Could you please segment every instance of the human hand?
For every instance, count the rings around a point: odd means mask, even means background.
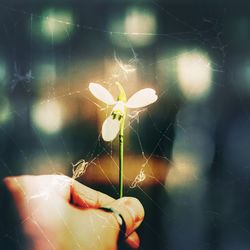
[[[111,207],[120,213],[125,220],[126,228],[126,243],[132,248],[138,248],[139,244],[139,237],[135,231],[141,223],[144,217],[144,210],[141,204],[137,199],[130,197],[126,197],[116,200],[107,195],[89,188],[68,177],[59,175],[45,175],[43,176],[29,176],[9,177],[4,179],[3,184],[4,184],[0,194],[1,216],[3,220],[1,219],[2,234],[9,238],[8,244],[16,247],[11,249],[19,248],[21,244],[21,249],[33,249],[37,250],[56,249],[62,250],[67,249],[106,249],[110,250],[118,248],[117,244],[120,228],[116,217],[111,213],[98,209],[102,207]]]

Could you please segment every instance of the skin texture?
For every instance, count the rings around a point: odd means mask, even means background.
[[[116,200],[107,195],[89,188],[70,178],[65,176],[55,175],[46,175],[42,176],[29,176],[9,177],[4,179],[0,191],[0,198],[1,220],[0,224],[1,235],[5,235],[0,240],[0,249],[33,249],[37,250],[58,249],[62,250],[67,249],[95,249],[106,250],[118,249],[118,245],[117,241],[119,233],[119,225],[114,215],[99,209],[100,207],[105,206],[111,207],[120,212],[126,223],[127,229],[126,234],[127,238],[125,242],[129,248],[135,249],[139,247],[139,237],[135,231],[141,223],[144,217],[144,210],[141,204],[137,199],[130,197],[126,197]]]

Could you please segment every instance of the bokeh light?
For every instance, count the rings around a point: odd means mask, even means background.
[[[195,182],[199,177],[199,169],[197,165],[197,160],[194,155],[190,154],[179,153],[179,154],[175,153],[174,158],[174,165],[169,171],[166,182],[167,188],[173,189],[174,188],[190,186],[194,184]]]
[[[127,35],[132,44],[136,46],[145,46],[149,45],[153,42],[155,38],[152,34],[156,33],[157,27],[156,17],[155,16],[153,12],[149,10],[136,8],[132,8],[127,11],[125,19],[125,32],[128,33]]]
[[[36,127],[45,133],[49,134],[53,134],[59,132],[63,125],[63,115],[62,108],[59,102],[57,101],[47,101],[43,103],[39,102],[38,102],[33,106],[32,113],[32,120]]]
[[[175,136],[172,154],[173,164],[167,177],[166,183],[169,188],[192,186],[196,185],[204,176],[208,170],[213,160],[215,147],[213,137],[213,130],[214,124],[211,122],[209,113],[205,108],[202,115],[198,115],[195,106],[190,106],[184,107],[177,113],[177,123],[175,129],[176,136]]]
[[[53,39],[53,42],[61,42],[65,40],[72,33],[74,25],[73,24],[73,17],[72,13],[68,10],[59,10],[49,9],[44,12],[42,16],[43,16],[41,23],[41,29],[43,34],[45,38],[49,40]]]
[[[179,55],[177,59],[177,64],[178,82],[181,90],[184,96],[188,99],[198,99],[204,97],[209,93],[211,89],[212,77],[212,71],[209,58],[203,53],[196,51],[191,52],[184,52]]]
[[[114,44],[118,46],[123,47],[130,48],[131,46],[138,47],[142,47],[151,45],[155,39],[155,34],[157,30],[157,22],[156,17],[153,11],[147,9],[136,7],[129,7],[124,16],[124,17],[117,16],[113,16],[108,25],[108,28],[112,34],[111,39]]]

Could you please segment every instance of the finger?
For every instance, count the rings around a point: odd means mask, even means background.
[[[69,201],[76,206],[82,208],[98,208],[106,205],[114,201],[112,197],[90,188],[67,176],[61,175],[47,175],[31,176],[25,175],[27,176],[10,177],[6,178],[4,182],[8,184],[9,188],[13,189],[22,193],[27,197],[40,196],[45,196],[50,195],[55,192],[64,199]]]
[[[17,176],[9,177],[5,178],[3,182],[10,190],[18,191],[23,193],[23,195],[28,197],[33,195],[49,193],[54,191],[58,193],[62,196],[65,197],[69,197],[70,193],[69,190],[70,184],[72,181],[72,179],[66,176],[62,175],[39,175],[35,176],[29,175],[20,175],[22,176]]]
[[[128,237],[129,238],[126,238],[125,242],[130,248],[134,249],[138,249],[140,245],[140,239],[137,233],[135,232],[131,233]]]
[[[52,190],[52,179],[50,175],[33,176],[29,175],[22,175],[24,176],[20,176],[6,177],[3,181],[4,186],[13,194],[16,195],[21,195],[28,199],[33,196],[35,195],[39,196],[45,195],[46,191],[49,193],[50,190]]]
[[[122,216],[125,222],[126,226],[126,230],[125,235],[128,236],[138,228],[142,221],[144,217],[144,209],[142,205],[139,201],[139,200],[133,197],[126,197],[119,199],[110,204],[110,208],[111,207],[118,211]]]
[[[29,211],[29,209],[35,210],[40,207],[43,201],[46,203],[51,197],[55,203],[62,199],[60,195],[57,195],[58,192],[61,192],[61,190],[65,190],[65,178],[60,178],[60,185],[54,180],[59,177],[55,175],[40,175],[38,176],[24,175],[20,176],[8,177],[3,180],[3,184],[5,188],[12,197],[18,207],[19,211]],[[67,184],[68,188],[69,191],[69,184]]]
[[[107,205],[114,201],[115,199],[105,194],[90,188],[74,180],[72,183],[71,188],[71,203],[81,208],[99,208]]]

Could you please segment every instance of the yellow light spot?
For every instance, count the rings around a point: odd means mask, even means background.
[[[178,82],[182,92],[186,98],[191,99],[195,99],[200,98],[206,96],[209,92],[211,88],[212,71],[210,65],[210,60],[206,56],[206,55],[200,52],[187,52],[179,55],[177,59],[177,64]]]
[[[149,45],[153,42],[155,37],[153,33],[156,33],[157,27],[156,19],[154,14],[152,11],[140,9],[138,8],[132,8],[127,11],[127,13],[125,19],[125,31],[133,45],[138,46],[145,46]]]
[[[113,43],[121,47],[131,48],[131,46],[140,47],[147,46],[153,43],[155,39],[155,34],[157,30],[157,25],[156,18],[154,12],[146,9],[138,8],[129,8],[126,12],[124,17],[115,17],[109,22],[108,27],[110,31],[111,36],[110,37]]]
[[[166,184],[168,188],[171,188],[186,187],[194,185],[199,178],[200,172],[200,170],[199,165],[195,156],[191,154],[185,153],[179,153],[174,155],[174,166],[171,167],[168,175],[166,180]]]
[[[49,9],[43,13],[43,18],[41,22],[41,26],[42,32],[45,38],[50,40],[53,39],[53,41],[58,42],[64,41],[72,32],[72,30],[74,26],[73,21],[73,17],[71,12],[67,10],[56,11],[52,9]]]
[[[52,134],[56,133],[61,129],[63,124],[62,117],[62,108],[58,101],[54,101],[50,101],[52,102],[38,103],[33,106],[32,113],[32,119],[37,128],[38,128],[42,131],[48,134]]]

